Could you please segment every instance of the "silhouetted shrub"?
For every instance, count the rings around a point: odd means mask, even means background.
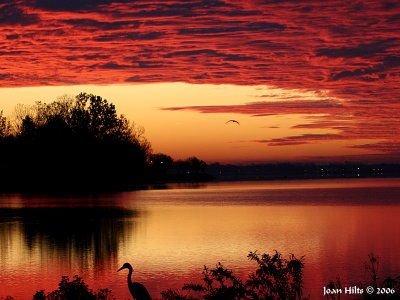
[[[258,268],[255,273],[251,274],[249,279],[246,284],[252,299],[265,299],[265,294],[272,299],[301,299],[302,295],[303,273],[304,264],[302,260],[304,258],[297,259],[294,255],[290,255],[289,260],[282,258],[281,254],[276,251],[274,255],[262,254],[260,258],[256,252],[251,252],[248,256],[249,259],[257,262]]]
[[[33,300],[111,300],[115,299],[110,290],[106,289],[101,289],[96,293],[89,289],[87,284],[85,284],[82,278],[78,276],[74,276],[74,280],[70,281],[68,276],[63,276],[59,284],[59,288],[51,292],[46,295],[45,290],[37,291],[33,296]]]
[[[163,300],[182,300],[186,299],[225,300],[247,299],[256,300],[267,299],[276,300],[293,300],[302,299],[303,267],[303,258],[299,259],[292,255],[287,259],[282,258],[281,254],[276,251],[274,255],[264,254],[260,255],[256,252],[250,252],[248,258],[257,263],[258,267],[255,272],[250,275],[247,281],[243,283],[241,279],[234,275],[232,270],[224,268],[222,264],[218,263],[215,268],[211,269],[205,267],[202,273],[203,277],[203,284],[185,284],[181,289],[187,293],[182,295],[178,290],[168,290],[161,293]]]

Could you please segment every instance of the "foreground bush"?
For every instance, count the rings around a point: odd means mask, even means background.
[[[75,275],[73,280],[71,282],[68,276],[63,276],[59,284],[59,288],[51,292],[46,295],[45,290],[38,291],[33,295],[33,300],[111,300],[115,299],[110,290],[106,289],[100,289],[97,293],[90,290],[81,277]]]
[[[256,252],[250,252],[248,258],[257,263],[258,267],[255,272],[250,275],[248,280],[244,282],[239,278],[234,275],[232,270],[224,268],[222,264],[218,263],[216,267],[212,269],[204,268],[202,284],[187,284],[182,287],[182,294],[177,290],[168,290],[161,293],[163,300],[187,300],[198,299],[211,300],[250,299],[255,300],[268,299],[295,300],[302,299],[303,267],[304,269],[303,258],[297,259],[293,254],[288,259],[282,258],[281,254],[276,251],[274,255],[264,254],[260,255]]]

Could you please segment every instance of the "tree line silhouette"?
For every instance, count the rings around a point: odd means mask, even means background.
[[[126,187],[135,183],[144,183],[156,180],[166,180],[168,171],[174,167],[176,175],[187,174],[179,179],[197,179],[193,174],[203,174],[206,164],[197,158],[193,157],[183,161],[175,161],[169,156],[165,154],[153,154],[150,143],[145,137],[142,129],[137,127],[122,115],[118,115],[114,104],[110,103],[101,97],[92,94],[82,93],[73,98],[63,97],[51,103],[38,102],[34,105],[20,105],[16,107],[13,120],[8,119],[0,112],[0,144],[1,170],[0,175],[1,189],[21,190],[26,189],[58,189],[117,188]]]

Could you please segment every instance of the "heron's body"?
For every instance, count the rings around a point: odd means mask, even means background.
[[[128,269],[129,271],[127,278],[129,290],[134,300],[151,300],[151,297],[146,288],[140,283],[136,282],[132,282],[132,278],[131,277],[133,272],[133,268],[132,267],[129,263],[125,263],[118,271],[119,271],[123,269]]]

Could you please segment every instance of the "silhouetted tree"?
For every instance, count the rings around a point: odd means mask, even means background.
[[[3,111],[0,111],[0,138],[2,139],[8,137],[11,133],[11,124],[9,120],[4,116],[3,115]]]
[[[30,188],[35,187],[39,188],[78,187],[82,188],[91,187],[104,187],[127,184],[145,180],[147,163],[151,148],[140,129],[136,129],[123,115],[118,115],[114,105],[99,96],[85,93],[81,93],[74,99],[65,97],[49,104],[38,102],[34,105],[27,107],[21,105],[17,107],[16,117],[13,134],[9,134],[11,125],[0,113],[0,137],[8,135],[8,140],[0,145],[1,156],[10,158],[3,166],[3,174],[0,183],[9,186],[13,184],[21,188],[25,187]]]
[[[196,157],[190,157],[184,160],[178,160],[174,162],[174,165],[178,172],[179,173],[184,173],[188,174],[193,173],[197,174],[198,173],[204,172],[207,166],[205,162],[201,160]]]
[[[151,146],[144,136],[143,129],[135,127],[125,116],[117,114],[115,105],[96,95],[85,93],[81,93],[74,98],[64,96],[53,102],[49,103],[37,102],[33,105],[18,105],[15,111],[13,124],[0,113],[0,156],[5,160],[0,166],[0,188],[31,189],[89,188],[93,189],[123,187],[136,182],[142,182],[150,180],[183,180],[198,181],[211,180],[211,176],[205,174],[206,163],[195,157],[190,157],[183,161],[174,162],[170,156],[160,153],[151,155]],[[171,176],[167,173],[173,165],[179,176]]]
[[[151,175],[152,178],[157,179],[163,179],[166,177],[168,170],[172,167],[173,161],[173,159],[168,155],[161,153],[156,153],[158,154],[154,154],[150,155],[149,160],[149,171]]]

